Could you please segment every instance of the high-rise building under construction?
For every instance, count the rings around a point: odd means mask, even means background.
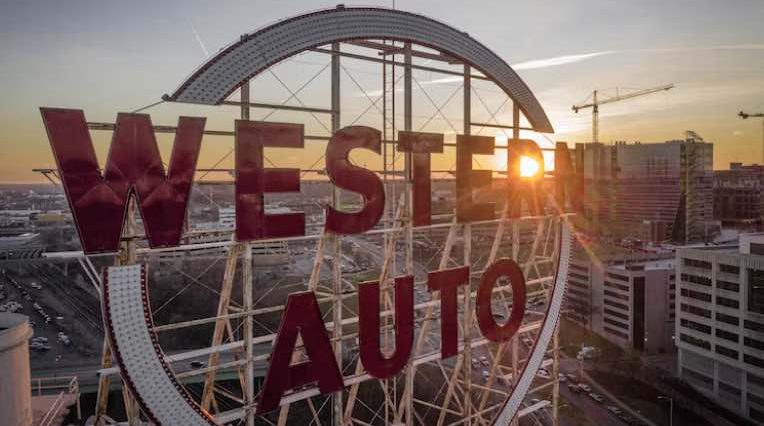
[[[633,143],[617,142],[613,145],[593,144],[586,145],[584,155],[586,191],[587,218],[595,231],[613,233],[624,236],[632,236],[655,241],[670,240],[681,243],[704,241],[712,237],[717,227],[713,221],[713,146],[693,132],[687,132],[685,139],[668,141],[663,143]]]

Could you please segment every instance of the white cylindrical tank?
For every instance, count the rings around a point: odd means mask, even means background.
[[[33,335],[27,316],[0,312],[0,425],[17,426],[28,426],[32,424],[31,394],[31,382],[28,339]]]

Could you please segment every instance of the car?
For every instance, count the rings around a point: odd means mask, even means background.
[[[568,389],[572,392],[577,394],[578,393],[582,392],[582,389],[574,384],[573,383],[569,383],[571,384],[568,384]]]
[[[540,399],[536,398],[532,398],[531,401],[532,404],[535,404],[540,402]]]
[[[201,361],[191,361],[190,364],[191,367],[197,369],[206,367],[206,363]]]
[[[480,361],[484,366],[488,366],[488,360],[486,356],[482,356],[480,357]]]
[[[478,360],[474,358],[472,360],[472,365],[475,369],[479,368],[480,364]]]
[[[558,379],[560,383],[565,383],[567,380],[566,376],[564,374],[560,373],[558,375]]]

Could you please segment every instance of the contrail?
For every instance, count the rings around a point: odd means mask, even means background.
[[[588,53],[583,54],[567,55],[536,60],[526,61],[511,65],[512,68],[516,70],[520,70],[544,68],[562,65],[579,62],[601,56],[617,53],[617,51],[602,51],[598,52]]]
[[[193,33],[202,50],[208,58],[210,57],[210,53],[209,52],[205,46],[194,25],[193,22],[189,21]]]

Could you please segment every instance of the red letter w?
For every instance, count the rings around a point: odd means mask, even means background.
[[[84,253],[117,252],[130,194],[135,192],[150,247],[179,245],[188,200],[206,119],[201,118],[180,117],[178,124],[167,176],[164,169],[149,115],[119,113],[103,175],[100,171],[84,114],[81,110],[40,108],[60,175],[80,237]]]

